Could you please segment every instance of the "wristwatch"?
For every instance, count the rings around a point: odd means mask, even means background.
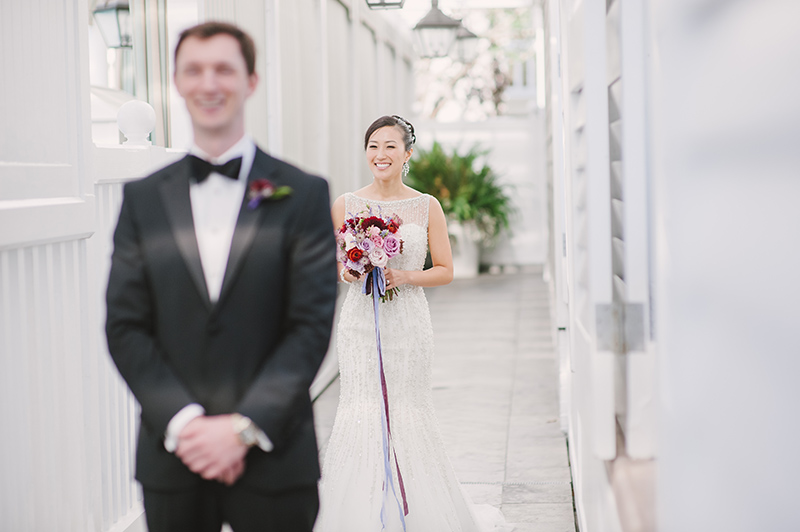
[[[233,413],[232,416],[233,427],[241,442],[248,447],[252,447],[258,443],[257,436],[257,427],[250,418],[237,413]]]

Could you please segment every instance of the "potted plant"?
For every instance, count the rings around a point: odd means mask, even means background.
[[[441,144],[435,141],[429,151],[418,147],[410,163],[410,171],[406,179],[408,185],[422,192],[434,196],[441,204],[447,218],[453,251],[454,277],[474,277],[478,274],[479,242],[489,243],[504,229],[509,227],[509,218],[513,210],[511,199],[497,181],[497,176],[484,161],[488,152],[475,145],[463,155],[454,150],[447,154]]]

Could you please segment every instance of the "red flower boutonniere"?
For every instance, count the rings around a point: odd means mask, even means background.
[[[248,208],[253,209],[259,206],[262,201],[269,200],[279,200],[292,194],[293,190],[290,186],[284,186],[276,187],[272,182],[266,179],[256,179],[250,183],[248,190]]]

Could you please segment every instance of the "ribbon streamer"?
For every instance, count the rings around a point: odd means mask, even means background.
[[[403,530],[406,531],[405,517],[408,513],[408,506],[402,477],[394,448],[391,441],[391,432],[389,414],[388,393],[383,362],[380,336],[379,307],[380,297],[385,296],[385,273],[383,268],[376,267],[370,272],[365,280],[362,292],[367,295],[371,294],[373,298],[373,307],[374,311],[376,340],[380,373],[380,378],[384,407],[382,411],[382,432],[385,481],[383,487],[384,496],[381,511],[381,520],[383,528],[386,529],[387,509],[389,498],[389,489],[397,503]],[[391,456],[394,460],[402,502],[401,503],[394,485],[391,469]]]

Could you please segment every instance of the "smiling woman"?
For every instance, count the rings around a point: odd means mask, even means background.
[[[505,525],[498,509],[473,506],[464,494],[449,463],[434,414],[430,383],[434,350],[432,323],[423,287],[446,285],[453,279],[452,257],[444,214],[438,200],[402,184],[403,167],[412,154],[415,137],[412,123],[398,116],[382,116],[368,128],[365,137],[366,162],[373,176],[372,184],[338,198],[331,209],[335,227],[341,227],[339,235],[345,243],[354,224],[374,230],[369,238],[354,236],[347,257],[354,269],[340,265],[340,279],[350,285],[340,313],[337,331],[341,389],[339,405],[324,460],[320,492],[321,508],[315,532],[368,532],[377,530],[486,532]],[[380,270],[385,272],[385,289],[394,295],[382,304],[362,293],[362,284],[380,277]],[[359,275],[356,261],[378,267],[378,277]],[[392,252],[396,245],[400,250],[381,266],[383,252]],[[423,270],[428,247],[433,266]],[[395,231],[380,221],[396,220]],[[373,281],[378,293],[380,281]],[[353,221],[363,215],[365,222]],[[379,220],[370,228],[370,220]]]

